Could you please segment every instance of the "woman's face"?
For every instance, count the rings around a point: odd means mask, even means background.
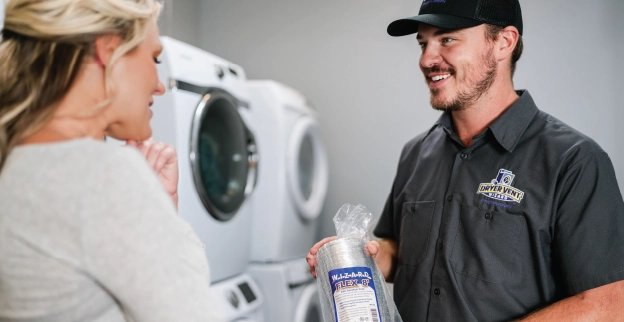
[[[162,47],[157,26],[155,21],[150,28],[146,38],[139,46],[122,57],[112,66],[111,77],[114,99],[110,107],[113,116],[113,122],[107,130],[107,134],[117,139],[126,140],[130,139],[141,141],[151,137],[152,131],[149,122],[152,115],[150,108],[153,102],[153,96],[164,94],[165,88],[158,78],[156,66]]]

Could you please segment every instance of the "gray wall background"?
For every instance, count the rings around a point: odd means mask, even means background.
[[[321,132],[325,139],[330,160],[330,185],[322,219],[321,236],[334,235],[331,218],[343,203],[364,204],[375,216],[381,212],[394,176],[399,154],[404,142],[430,127],[440,114],[429,107],[427,90],[418,67],[419,49],[414,37],[391,38],[385,32],[388,23],[396,19],[417,14],[421,1],[336,0],[300,1],[270,0],[176,0],[166,2],[167,8],[160,23],[162,33],[192,44],[245,67],[249,79],[275,79],[298,89],[309,97],[321,113]],[[624,152],[618,147],[624,132],[620,125],[624,112],[620,97],[624,88],[624,67],[620,59],[624,56],[624,37],[620,34],[624,27],[624,0],[571,1],[567,0],[521,0],[525,27],[524,32],[525,52],[519,62],[515,78],[516,88],[528,88],[539,107],[593,138],[608,152],[615,166],[620,185],[624,186]]]

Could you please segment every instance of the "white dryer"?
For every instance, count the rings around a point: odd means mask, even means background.
[[[275,262],[304,257],[317,238],[318,220],[326,196],[328,180],[328,162],[325,148],[320,135],[316,111],[304,95],[295,89],[275,81],[267,80],[249,80],[248,85],[252,107],[252,121],[255,126],[256,139],[261,149],[262,164],[259,168],[258,182],[253,200],[255,212],[253,219],[251,261],[256,263]]]
[[[317,113],[303,94],[296,90],[278,82],[266,80],[248,82],[252,111],[252,119],[262,159],[259,169],[258,183],[253,197],[254,211],[252,234],[251,262],[248,271],[258,283],[265,297],[264,315],[267,322],[322,322],[322,316],[316,284],[310,275],[305,256],[317,238],[318,220],[327,191],[328,171],[327,156],[320,136],[317,119]]]
[[[155,97],[152,109],[154,113],[151,122],[154,139],[173,145],[178,153],[180,173],[179,190],[179,213],[195,230],[205,247],[211,271],[213,289],[219,300],[229,305],[224,309],[229,321],[262,321],[261,318],[249,320],[261,307],[263,298],[252,278],[245,273],[249,259],[252,210],[248,198],[255,186],[257,158],[254,137],[247,125],[249,116],[249,100],[244,69],[210,53],[168,37],[162,37],[163,50],[158,70],[160,79],[168,88],[163,96]]]

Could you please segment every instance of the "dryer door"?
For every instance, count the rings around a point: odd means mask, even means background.
[[[257,161],[256,149],[254,137],[244,123],[238,111],[238,100],[227,92],[216,88],[209,88],[206,92],[195,111],[191,131],[190,158],[194,182],[201,201],[211,215],[221,221],[227,221],[232,219],[255,185]]]
[[[321,322],[323,321],[320,301],[316,282],[312,282],[305,287],[302,293],[296,308],[295,313],[295,317],[294,322]]]
[[[326,195],[328,178],[328,163],[325,149],[320,136],[318,125],[314,119],[307,117],[302,117],[295,124],[291,133],[287,158],[287,168],[291,193],[299,212],[305,219],[312,220],[319,216]]]

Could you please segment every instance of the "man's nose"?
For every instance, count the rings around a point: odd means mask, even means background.
[[[420,62],[421,68],[430,68],[437,65],[441,64],[442,58],[440,55],[439,47],[432,44],[425,47],[422,53],[420,58]]]

